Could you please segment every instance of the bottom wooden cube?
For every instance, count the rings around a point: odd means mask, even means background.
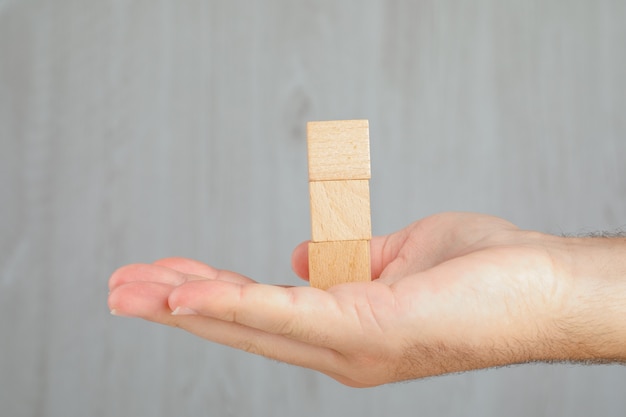
[[[363,282],[371,280],[370,240],[349,240],[347,241],[310,242],[308,247],[309,257],[309,280],[311,286],[322,289],[326,289],[338,284],[352,282]]]

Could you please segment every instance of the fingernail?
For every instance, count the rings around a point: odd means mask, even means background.
[[[198,315],[198,312],[192,309],[185,307],[180,306],[173,310],[171,314],[174,315]]]
[[[111,311],[110,309],[110,314],[114,316],[123,317],[132,317],[134,316],[126,315],[121,313],[117,310],[116,309],[112,309]]]

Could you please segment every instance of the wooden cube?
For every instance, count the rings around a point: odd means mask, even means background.
[[[310,189],[311,220],[312,230],[312,241],[317,242],[345,240],[371,240],[371,226],[369,180],[342,180],[340,181],[317,181],[309,183]]]
[[[371,178],[369,142],[369,126],[367,120],[347,120],[345,121],[326,121],[308,122],[307,127],[309,181],[346,180],[367,179]]]
[[[366,282],[371,281],[370,241],[366,240],[356,240],[354,241],[310,242],[308,247],[309,257],[309,280],[311,286],[325,290],[337,284],[352,282]]]

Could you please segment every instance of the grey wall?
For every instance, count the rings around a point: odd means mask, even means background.
[[[503,216],[524,227],[553,232],[610,229],[626,224],[626,2],[620,0],[348,1],[22,1],[0,0],[0,405],[2,416],[159,416],[182,415],[232,416],[409,415],[468,416],[613,416],[626,414],[626,368],[617,366],[534,365],[456,375],[365,390],[347,389],[323,376],[214,345],[171,328],[110,316],[106,305],[108,276],[117,266],[175,255],[192,257],[272,283],[298,283],[289,266],[290,249],[310,235],[304,128],[307,120],[368,118],[371,126],[373,232],[388,233],[430,213],[447,210],[479,211]]]

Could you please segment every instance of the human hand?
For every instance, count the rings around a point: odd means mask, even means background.
[[[196,261],[178,258],[160,260],[151,265],[130,265],[117,270],[110,279],[109,306],[114,314],[136,317],[181,328],[209,340],[285,362],[317,370],[349,386],[362,387],[453,372],[541,360],[624,360],[625,324],[623,272],[601,277],[616,283],[607,294],[590,271],[606,258],[605,251],[591,249],[582,241],[520,230],[504,220],[488,216],[462,213],[448,213],[429,217],[388,236],[374,238],[371,243],[372,283],[341,284],[324,291],[313,288],[263,285],[234,272],[222,271]],[[294,250],[292,261],[295,272],[305,280],[308,274],[306,242]],[[606,297],[598,309],[608,309],[623,319],[610,323],[592,307],[599,297]],[[613,335],[613,345],[599,335],[600,327]]]

